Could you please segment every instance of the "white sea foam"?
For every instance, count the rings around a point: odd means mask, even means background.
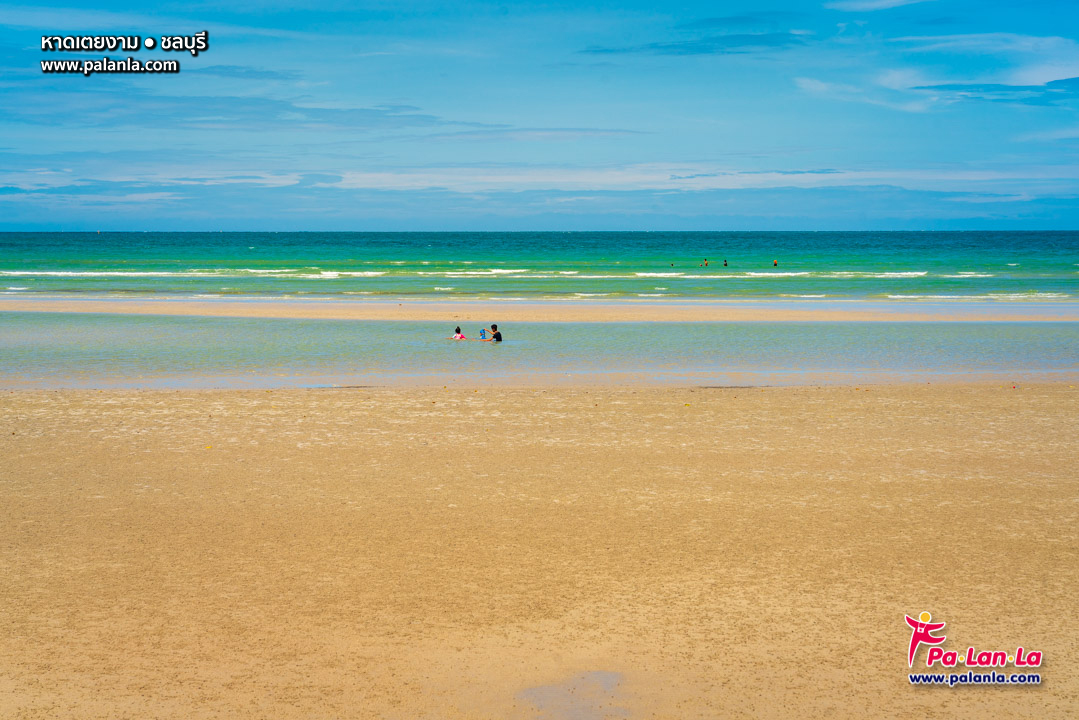
[[[311,273],[307,274],[301,274],[294,277],[306,279],[338,279],[342,277],[377,277],[387,274],[383,271],[322,271],[316,274]]]
[[[490,269],[486,270],[456,270],[434,271],[417,271],[416,275],[427,276],[459,277],[480,276],[505,275],[518,275],[530,272],[530,269]]]
[[[663,297],[667,295],[664,293],[638,293],[637,296],[640,297]]]
[[[969,278],[982,278],[995,277],[995,274],[985,273],[963,272],[955,274],[947,274],[941,275],[941,277],[948,278],[958,278],[962,279]]]
[[[958,294],[946,295],[922,295],[918,294],[886,295],[891,299],[934,299],[957,300],[1026,300],[1063,299],[1071,296],[1065,293],[1039,292],[1031,293],[995,293],[975,295],[962,295]]]
[[[577,296],[582,297],[591,297],[606,296],[612,293],[573,293]]]
[[[893,278],[922,277],[927,275],[928,271],[881,272],[858,271],[835,271],[827,273],[822,273],[820,277],[841,278],[863,278],[880,279]]]
[[[270,300],[274,301],[281,300],[293,300],[300,299],[288,294],[281,295],[266,296],[248,295],[243,295],[242,300]]]
[[[0,271],[0,275],[5,276],[32,277],[222,277],[221,272],[187,271],[170,272],[166,271],[37,271]]]
[[[577,275],[579,271],[559,271],[558,274],[561,275]]]
[[[773,278],[786,277],[803,276],[810,275],[810,272],[746,272],[744,276],[751,277],[766,277]]]
[[[442,287],[436,286],[435,285],[434,290],[439,291],[451,291],[455,289],[454,287]]]
[[[18,291],[27,290],[28,288],[29,287],[13,286],[8,286],[6,289],[10,291]]]
[[[684,276],[685,273],[679,272],[638,272],[633,274],[638,277],[679,277]]]

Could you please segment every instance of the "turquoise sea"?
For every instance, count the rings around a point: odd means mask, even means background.
[[[54,294],[132,296],[204,296],[468,299],[704,299],[847,299],[961,301],[1079,301],[1079,232],[829,232],[331,233],[102,233],[0,233],[0,292],[8,294]]]
[[[1079,378],[1079,322],[972,322],[950,323],[864,322],[514,323],[504,327],[506,341],[501,344],[447,340],[447,323],[424,322],[152,316],[107,314],[0,313],[0,387],[295,387],[400,384],[600,384],[615,383],[744,385],[885,382],[900,380],[1046,380]]]
[[[0,233],[0,292],[16,297],[139,298],[167,303],[173,298],[218,298],[307,302],[338,301],[445,300],[605,302],[724,302],[748,300],[774,305],[831,304],[879,309],[914,302],[925,308],[979,307],[986,316],[1003,306],[1055,313],[1062,322],[964,322],[502,323],[506,343],[453,342],[446,323],[0,312],[0,387],[258,387],[398,384],[412,382],[445,384],[614,383],[627,382],[735,385],[958,379],[1021,380],[1079,378],[1079,233],[189,233]]]

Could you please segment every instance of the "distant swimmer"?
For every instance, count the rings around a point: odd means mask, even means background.
[[[485,337],[485,330],[481,330],[481,339],[488,342],[501,343],[503,339],[501,333],[498,329],[497,324],[492,324],[490,329],[491,335],[489,339]]]
[[[726,267],[728,266],[727,260],[725,258],[723,261],[723,266]]]
[[[704,259],[704,267],[708,267],[708,260],[706,259]]]
[[[461,328],[459,326],[455,328],[454,334],[452,337],[447,339],[462,340],[467,340],[466,336],[462,332]]]
[[[778,267],[778,260],[774,260],[773,262],[773,266],[776,267]]]

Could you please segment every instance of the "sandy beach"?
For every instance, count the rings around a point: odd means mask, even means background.
[[[1079,303],[1005,302],[983,303],[966,302],[938,303],[891,301],[879,303],[803,301],[799,302],[757,301],[673,301],[625,300],[616,302],[586,301],[410,301],[282,300],[161,298],[157,299],[136,299],[0,296],[0,312],[108,313],[112,314],[344,320],[386,320],[490,323],[493,318],[500,322],[749,322],[761,321],[848,322],[955,322],[970,321],[1026,322],[1079,321]]]
[[[1079,1],[955,3],[903,0],[645,3],[457,2],[25,2],[0,9],[4,38],[0,117],[0,720],[1079,720]]]
[[[18,391],[3,393],[0,486],[0,716],[7,718],[386,718],[1070,717],[1078,696],[1076,636],[1079,389],[1064,383],[1024,386],[915,384],[866,387],[534,389],[337,389],[269,391]],[[1045,653],[1040,687],[925,688],[908,684],[906,615],[925,611],[946,622],[951,648],[1039,648]]]

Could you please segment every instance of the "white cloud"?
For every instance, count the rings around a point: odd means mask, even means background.
[[[1079,192],[1079,167],[1061,166],[1037,166],[1003,169],[926,169],[839,170],[825,172],[803,171],[743,171],[733,168],[701,163],[670,164],[653,163],[607,167],[574,167],[552,166],[489,167],[457,166],[346,171],[333,187],[342,189],[421,190],[443,189],[463,193],[542,191],[596,192],[611,191],[699,191],[733,189],[808,188],[888,185],[913,190],[1017,194],[1017,186],[1022,186],[1024,192],[1065,188]]]
[[[1028,202],[1036,198],[1026,193],[1013,194],[997,193],[987,193],[985,194],[976,194],[964,195],[948,198],[946,199],[952,202],[958,202],[978,204],[983,204],[1009,202]]]
[[[336,168],[332,174],[279,175],[251,172],[241,176],[210,172],[201,177],[185,177],[185,169],[129,171],[123,178],[111,175],[107,169],[65,178],[31,171],[0,173],[0,184],[22,188],[26,191],[0,195],[0,202],[26,202],[42,207],[93,207],[172,202],[184,199],[190,189],[196,197],[244,184],[258,188],[294,186],[306,180],[304,187],[325,197],[347,197],[350,191],[445,191],[478,198],[494,193],[559,193],[551,202],[560,202],[594,193],[673,193],[744,190],[893,187],[911,191],[943,192],[966,196],[1079,196],[1079,166],[1063,164],[887,168],[819,168],[775,167],[761,169],[717,162],[651,163],[595,166],[463,164],[394,167],[352,163],[352,169]],[[1060,136],[1079,136],[1077,128]]]
[[[1079,43],[1070,38],[1055,36],[1035,36],[1006,33],[972,34],[936,36],[912,36],[896,38],[891,42],[907,44],[910,52],[945,52],[978,55],[1000,55],[1008,57],[1014,66],[991,80],[1004,84],[1027,85],[1042,85],[1050,81],[1079,76]]]
[[[938,81],[929,79],[918,70],[908,69],[892,69],[881,72],[876,78],[876,85],[893,90],[908,90],[912,88],[939,84]]]
[[[21,204],[30,203],[37,205],[67,210],[76,207],[124,206],[152,204],[164,202],[170,202],[185,199],[181,196],[171,192],[147,192],[124,194],[66,194],[62,193],[46,194],[16,194],[0,195],[0,201],[17,202]]]
[[[808,93],[841,101],[864,103],[906,112],[927,112],[936,101],[935,97],[922,96],[911,100],[897,100],[881,96],[876,92],[848,84],[826,82],[813,78],[799,77],[794,80],[800,89]]]
[[[890,43],[902,45],[905,52],[997,57],[990,64],[981,63],[982,70],[970,70],[947,77],[938,69],[934,77],[928,77],[913,69],[889,69],[877,75],[874,83],[880,88],[887,88],[895,94],[919,98],[912,104],[898,103],[889,98],[883,98],[891,105],[915,111],[941,106],[972,97],[1020,102],[1041,96],[1036,88],[1055,81],[1079,77],[1079,43],[1069,38],[1054,36],[1035,36],[1010,33],[977,33],[933,36],[909,36],[890,39]],[[851,93],[841,99],[873,102],[878,99],[869,88],[861,90],[861,98]]]
[[[1071,78],[1079,76],[1079,52],[1077,52],[1076,57],[1070,60],[1061,59],[1060,61],[1041,64],[1034,64],[1016,69],[1007,75],[1008,84],[1023,85],[1043,85],[1052,81]]]
[[[311,35],[295,31],[192,20],[180,17],[76,8],[43,8],[0,5],[0,26],[26,28],[50,34],[83,34],[102,31],[125,34],[151,34],[158,31],[167,31],[172,34],[208,30],[212,33],[229,33],[235,35],[253,35],[279,38],[310,39]]]
[[[1034,36],[1009,33],[973,33],[963,34],[932,36],[906,36],[893,38],[891,42],[912,44],[912,50],[925,51],[938,51],[942,50],[959,51],[980,54],[1011,53],[1021,53],[1044,54],[1058,51],[1062,48],[1075,46],[1075,40],[1057,36]]]
[[[1016,139],[1020,141],[1053,141],[1060,140],[1079,139],[1079,126],[1056,129],[1054,130],[1034,132],[1021,135]]]
[[[882,10],[907,5],[929,1],[931,0],[838,0],[834,2],[826,3],[825,7],[838,10],[856,12]]]

